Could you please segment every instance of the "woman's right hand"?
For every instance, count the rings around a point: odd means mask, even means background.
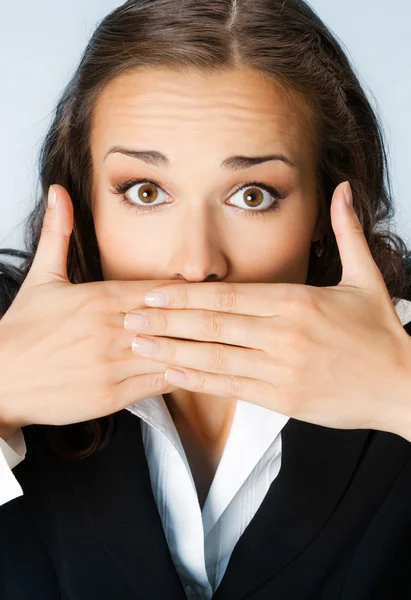
[[[72,284],[67,277],[67,258],[70,238],[73,226],[73,206],[69,195],[63,187],[56,184],[51,187],[57,192],[57,207],[46,209],[40,239],[33,263],[11,306],[0,321],[0,427],[7,438],[20,427],[32,424],[64,425],[98,418],[118,411],[147,397],[171,392],[177,388],[164,381],[163,375],[168,365],[137,356],[130,347],[135,333],[124,328],[124,314],[136,308],[146,308],[143,300],[146,292],[171,280],[125,281],[120,280]]]

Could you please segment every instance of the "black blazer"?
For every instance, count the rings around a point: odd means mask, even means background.
[[[322,427],[290,419],[282,431],[283,452],[281,469],[255,515],[234,548],[226,571],[213,600],[390,600],[411,598],[411,443],[394,434],[369,430],[341,430]],[[115,437],[106,449],[86,459],[75,462],[61,459],[48,448],[42,426],[24,427],[28,451],[26,459],[13,470],[24,490],[24,495],[0,506],[0,599],[8,600],[186,600],[184,590],[172,561],[152,492],[142,438],[139,418],[125,409],[115,414]],[[404,328],[411,336],[411,323]]]

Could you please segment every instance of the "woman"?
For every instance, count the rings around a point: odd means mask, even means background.
[[[409,596],[408,564],[411,557],[411,431],[410,422],[411,368],[409,258],[405,244],[396,234],[376,228],[392,214],[385,150],[376,117],[340,46],[315,13],[302,0],[213,1],[133,0],[116,9],[100,23],[58,105],[41,153],[40,177],[43,193],[29,219],[27,252],[22,270],[3,266],[2,293],[0,401],[4,483],[10,485],[0,510],[0,595],[2,599],[236,599],[332,599],[405,598]],[[152,289],[171,283],[169,305],[155,304]],[[173,366],[188,373],[188,382],[162,378]],[[158,343],[158,354],[150,354],[143,341]],[[146,328],[135,318],[139,312],[149,319]]]

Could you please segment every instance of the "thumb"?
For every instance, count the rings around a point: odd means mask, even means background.
[[[358,287],[379,292],[385,285],[381,272],[375,262],[368,244],[360,221],[352,204],[347,206],[346,197],[352,198],[352,190],[349,182],[344,182],[337,187],[333,196],[331,208],[331,220],[339,251],[342,267],[342,278],[339,285]]]
[[[23,285],[37,285],[45,283],[58,281],[68,282],[67,267],[68,249],[73,226],[73,207],[71,199],[64,187],[56,184],[49,187],[48,198],[48,204],[44,216],[40,239],[38,245],[34,259]]]

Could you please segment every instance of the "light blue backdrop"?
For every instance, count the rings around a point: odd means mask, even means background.
[[[38,152],[58,97],[73,72],[79,58],[98,21],[121,3],[111,0],[71,0],[67,2],[52,0],[18,0],[0,0],[0,63],[1,67],[0,124],[1,139],[0,152],[1,185],[0,218],[0,247],[23,248],[22,223],[33,204],[37,181],[35,168]],[[411,138],[411,39],[409,32],[411,5],[410,0],[392,0],[389,4],[382,0],[311,0],[310,4],[343,43],[370,98],[382,121],[388,146],[396,212],[393,226],[411,249],[411,203],[408,180],[411,160],[409,145]]]

